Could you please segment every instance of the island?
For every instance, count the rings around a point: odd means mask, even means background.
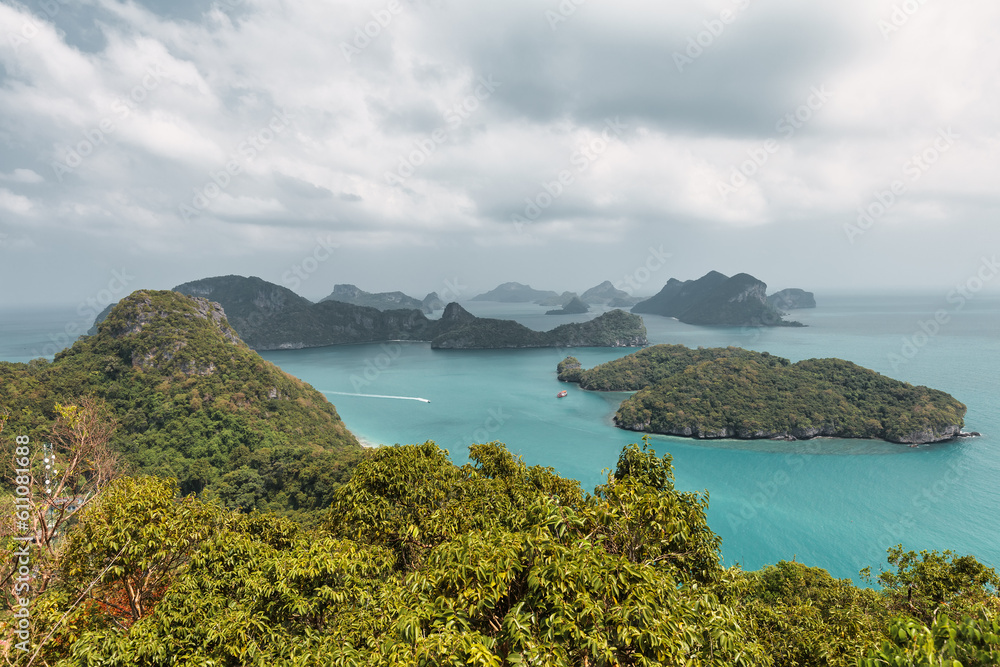
[[[561,309],[557,309],[546,311],[546,315],[582,314],[589,312],[590,307],[578,297],[574,296]]]
[[[480,294],[472,298],[473,301],[490,301],[506,303],[526,303],[537,302],[541,300],[559,296],[555,291],[536,290],[527,285],[515,282],[509,282],[500,285],[496,288],[485,293]]]
[[[431,292],[422,300],[420,307],[425,314],[431,314],[444,308],[447,304],[442,300],[441,300],[437,292]]]
[[[773,355],[733,347],[691,349],[681,345],[656,345],[587,370],[575,358],[567,357],[556,367],[559,379],[591,390],[637,392],[622,402],[613,419],[616,426],[628,430],[705,439],[729,438],[794,440],[824,437],[880,439],[896,443],[921,444],[961,438],[966,406],[944,392],[895,380],[842,359],[811,359],[794,363]]]
[[[580,298],[585,303],[589,305],[604,305],[612,307],[619,307],[624,308],[634,306],[644,299],[632,296],[625,291],[617,288],[608,280],[583,292]]]
[[[801,309],[816,308],[816,301],[813,293],[797,288],[788,288],[775,293],[767,297],[768,304],[777,309],[783,311]]]
[[[742,273],[729,277],[715,270],[696,280],[680,281],[672,277],[658,294],[635,305],[630,312],[641,314],[652,314],[674,318],[688,324],[712,326],[804,326],[800,323],[785,321],[781,312],[767,301],[765,283],[746,273]]]
[[[336,284],[333,292],[320,301],[337,301],[354,305],[371,307],[381,311],[400,309],[419,309],[426,313],[430,313],[445,307],[435,293],[431,293],[421,301],[398,291],[378,293],[368,293],[351,284]]]
[[[537,305],[550,307],[553,306],[557,306],[561,307],[566,305],[573,299],[579,296],[574,292],[564,291],[561,295],[548,297],[534,301]]]
[[[514,321],[474,317],[454,302],[448,306],[442,319],[461,318],[462,324],[449,329],[433,339],[431,347],[435,349],[483,349],[549,347],[641,347],[648,344],[646,329],[641,318],[620,310],[612,310],[586,322],[565,324],[546,332],[532,330]]]
[[[381,311],[375,308],[331,300],[313,303],[286,288],[257,278],[228,275],[180,284],[174,291],[191,296],[204,298],[220,304],[230,325],[250,348],[257,350],[299,349],[332,345],[400,340],[431,342],[434,349],[488,348],[492,347],[515,348],[566,346],[570,347],[643,346],[647,344],[646,330],[641,318],[621,311],[611,311],[587,323],[565,325],[549,332],[538,332],[513,321],[476,317],[456,303],[448,304],[439,320],[431,320],[418,308]],[[105,317],[100,315],[93,331]]]

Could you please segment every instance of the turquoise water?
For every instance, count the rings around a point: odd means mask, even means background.
[[[653,436],[655,450],[672,454],[679,489],[710,492],[709,524],[722,537],[725,562],[752,569],[787,558],[827,569],[836,576],[857,578],[858,569],[885,564],[885,548],[901,542],[908,549],[952,549],[1000,568],[1000,448],[1000,392],[995,388],[1000,368],[1000,297],[979,295],[958,311],[943,295],[819,295],[820,308],[793,314],[809,327],[760,330],[693,327],[665,318],[645,317],[651,343],[671,342],[694,346],[738,345],[791,358],[841,357],[903,380],[947,391],[969,406],[965,428],[982,432],[984,437],[916,448],[878,442],[824,439],[801,443],[705,441]],[[564,475],[580,480],[587,491],[604,480],[602,470],[614,467],[620,448],[641,435],[614,429],[610,419],[623,396],[585,392],[555,380],[555,365],[569,352],[589,366],[635,351],[604,349],[489,351],[433,351],[424,343],[387,343],[262,353],[264,357],[328,394],[349,428],[369,443],[413,443],[432,440],[449,450],[456,463],[466,462],[468,444],[500,439],[529,463],[551,466]],[[68,310],[0,312],[0,358],[20,362],[32,357],[78,317]],[[528,304],[469,303],[464,306],[477,315],[514,318],[538,330],[595,316],[544,316],[545,309]],[[929,337],[920,327],[939,310],[944,310],[948,321]],[[424,399],[431,401],[346,396],[345,392]],[[554,395],[565,387],[570,396],[559,400]]]
[[[667,318],[645,317],[651,343],[671,342],[694,346],[738,345],[795,359],[839,356],[897,378],[946,390],[968,405],[967,429],[984,432],[982,438],[916,448],[869,441],[822,439],[802,443],[703,441],[654,436],[655,450],[672,454],[679,489],[710,492],[709,524],[722,537],[725,562],[753,569],[786,558],[826,568],[836,576],[856,578],[860,568],[885,564],[885,549],[899,542],[909,549],[949,549],[972,554],[993,566],[1000,566],[1000,449],[1000,393],[995,388],[1000,372],[1000,298],[980,297],[954,313],[933,337],[917,337],[915,350],[903,349],[903,337],[912,338],[937,310],[953,307],[942,298],[909,295],[886,297],[823,296],[820,308],[793,314],[809,327],[756,330],[692,327]],[[398,343],[268,352],[262,355],[320,390],[424,398],[432,402],[330,395],[348,427],[370,443],[412,443],[432,440],[449,450],[456,463],[466,462],[468,444],[500,439],[529,463],[551,466],[564,475],[580,480],[587,491],[604,480],[602,469],[613,468],[622,447],[641,436],[614,428],[610,419],[623,396],[586,392],[557,381],[554,366],[569,352],[587,367],[635,351],[603,349],[491,351],[432,351],[428,344]],[[514,318],[538,330],[591,316],[546,316],[534,305],[470,303],[465,306],[478,315]],[[554,394],[566,387],[570,396],[558,400]]]

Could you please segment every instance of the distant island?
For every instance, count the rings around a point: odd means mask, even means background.
[[[633,306],[642,301],[642,299],[637,297],[632,296],[623,290],[617,288],[609,281],[605,281],[600,284],[585,291],[580,297],[583,302],[589,305],[603,305],[615,308],[625,308]]]
[[[449,304],[439,320],[430,319],[418,308],[381,311],[375,308],[331,300],[313,303],[286,288],[257,278],[231,275],[194,281],[177,286],[174,291],[191,296],[204,298],[220,304],[231,326],[248,346],[256,350],[298,349],[331,345],[399,340],[430,342],[435,349],[609,346],[643,346],[648,344],[645,327],[640,317],[619,311],[612,311],[585,323],[563,325],[549,332],[538,332],[513,321],[475,317],[456,303]],[[108,311],[99,316],[93,332]]]
[[[557,366],[559,380],[579,383],[582,388],[603,391],[637,391],[621,404],[613,420],[622,429],[705,439],[727,438],[797,440],[821,436],[847,438],[875,438],[897,443],[921,444],[949,440],[960,436],[967,407],[945,392],[897,381],[847,361],[836,359],[810,359],[793,364],[787,359],[734,347],[692,349],[679,345],[656,345],[585,371],[575,357],[568,357]]]
[[[699,325],[724,326],[804,326],[800,323],[784,321],[782,312],[768,302],[765,283],[746,273],[742,273],[729,277],[716,271],[712,271],[697,280],[682,281],[671,278],[657,295],[634,306],[630,312],[640,314],[652,314],[675,318],[684,323]]]
[[[534,301],[537,305],[549,307],[556,306],[563,307],[575,298],[580,298],[575,292],[564,291],[561,295],[548,297]]]
[[[783,311],[801,309],[816,308],[816,302],[813,293],[801,289],[791,288],[779,291],[767,297],[768,304],[778,310]]]
[[[552,291],[536,290],[527,285],[515,282],[504,283],[494,289],[476,296],[472,301],[491,301],[505,303],[533,303],[543,306],[565,306],[575,298],[579,298],[585,305],[592,306],[598,305],[614,308],[629,308],[643,300],[632,296],[628,293],[615,287],[611,282],[607,280],[579,294],[565,290],[562,294]]]
[[[492,290],[472,298],[473,301],[490,301],[506,303],[528,303],[559,296],[557,292],[536,290],[527,285],[515,282],[507,282]]]
[[[354,305],[371,307],[381,311],[400,309],[419,309],[427,315],[446,306],[438,297],[436,293],[430,293],[422,301],[398,291],[378,293],[368,293],[351,284],[336,284],[331,294],[320,301],[337,301]]]
[[[586,322],[565,324],[546,332],[534,331],[514,321],[474,317],[454,302],[447,307],[442,320],[451,319],[462,321],[461,325],[435,337],[430,346],[435,349],[484,349],[543,347],[640,347],[648,344],[646,329],[640,317],[620,310],[612,310]]]
[[[546,311],[547,316],[548,315],[583,314],[589,312],[590,307],[579,298],[574,296],[573,298],[560,309]]]

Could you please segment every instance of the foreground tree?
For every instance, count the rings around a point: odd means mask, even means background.
[[[972,555],[960,556],[951,551],[905,551],[898,545],[888,550],[888,563],[895,569],[883,570],[878,577],[887,610],[897,615],[889,623],[881,647],[870,651],[866,659],[858,663],[863,667],[984,667],[1000,664],[1000,579],[994,569],[981,564]],[[871,571],[861,573],[870,581]]]
[[[966,616],[957,622],[945,615],[935,618],[929,627],[913,619],[903,617],[895,619],[888,628],[887,638],[878,649],[872,650],[866,659],[859,661],[859,667],[990,667],[1000,664],[1000,616],[981,611],[974,617]]]
[[[707,496],[675,490],[670,456],[659,457],[647,445],[625,447],[613,474],[591,496],[547,467],[527,466],[498,443],[474,446],[467,465],[456,466],[433,444],[378,449],[367,455],[349,482],[337,489],[326,522],[312,529],[272,514],[247,514],[179,495],[175,482],[152,478],[118,479],[72,525],[54,582],[33,606],[35,622],[49,629],[35,663],[76,667],[203,665],[226,667],[426,665],[541,666],[682,665],[686,667],[900,667],[907,665],[966,667],[997,664],[999,639],[993,572],[970,558],[891,551],[885,592],[860,589],[817,568],[785,562],[749,574],[719,565],[719,540],[706,523]],[[897,613],[907,598],[935,600],[931,623]],[[948,615],[961,608],[971,613],[965,619]]]
[[[888,606],[895,612],[915,618],[929,626],[942,611],[954,618],[973,613],[985,605],[1000,613],[997,597],[1000,579],[994,569],[984,566],[971,555],[960,556],[949,550],[940,553],[936,551],[904,552],[900,544],[888,550],[888,564],[896,569],[884,570],[876,578],[885,590]],[[871,572],[867,569],[861,574],[871,582]]]
[[[55,404],[55,411],[58,416],[51,428],[51,441],[30,441],[27,445],[14,447],[11,486],[29,489],[24,497],[31,509],[18,513],[20,526],[11,523],[4,526],[2,537],[10,539],[15,533],[33,535],[33,591],[44,592],[53,577],[67,530],[75,514],[96,500],[118,472],[118,457],[108,445],[118,425],[104,402],[88,396],[73,404]],[[15,570],[12,561],[6,561],[3,573],[4,588],[8,586]],[[0,432],[6,420],[0,418]],[[26,450],[29,454],[17,453]]]

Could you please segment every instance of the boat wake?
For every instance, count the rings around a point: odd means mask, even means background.
[[[420,401],[421,402],[430,403],[429,399],[417,397],[382,395],[377,395],[331,391],[320,390],[321,393],[328,394],[362,397],[387,399],[408,400]]]

